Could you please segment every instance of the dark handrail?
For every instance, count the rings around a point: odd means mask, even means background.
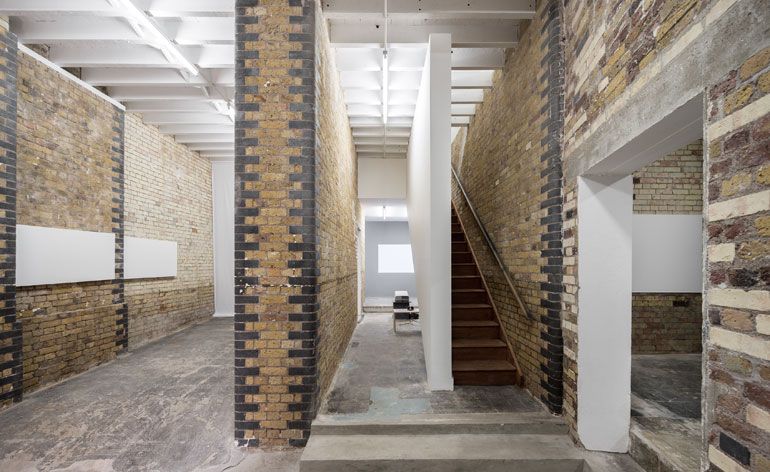
[[[519,295],[514,285],[511,277],[501,258],[498,253],[494,244],[482,223],[471,202],[469,197],[464,188],[454,167],[450,165],[452,174],[464,198],[466,203],[472,214],[486,241],[487,245],[491,251],[497,263],[501,269],[508,285],[513,293],[521,309],[529,320],[533,319]]]

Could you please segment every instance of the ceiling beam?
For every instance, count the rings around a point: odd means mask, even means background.
[[[234,143],[234,133],[224,134],[178,134],[174,136],[177,142],[185,144],[204,143]]]
[[[235,12],[235,0],[145,0],[148,4],[142,7],[154,17],[221,17],[234,16]]]
[[[410,0],[388,0],[388,16],[415,19],[453,18],[459,17],[465,19],[477,18],[482,19],[532,19],[536,13],[534,0],[424,0],[417,1]],[[384,17],[384,6],[381,0],[325,0],[323,4],[324,13],[327,18],[357,18],[380,19]]]
[[[502,69],[505,58],[504,49],[500,48],[453,48],[451,56],[451,66],[453,70],[481,70]]]
[[[209,100],[219,98],[217,97],[209,97],[201,88],[193,87],[161,87],[157,88],[153,87],[126,87],[121,86],[108,88],[108,94],[115,99],[120,101],[155,100],[161,100],[165,101],[170,100]]]
[[[154,87],[182,86],[186,85],[201,86],[208,85],[204,77],[185,74],[175,69],[163,68],[154,69],[148,68],[83,68],[81,72],[81,79],[94,86],[145,86],[150,85]],[[217,86],[234,86],[234,69],[212,69],[205,72],[211,83]]]
[[[217,109],[210,101],[196,100],[139,100],[135,101],[126,101],[126,107],[127,111],[140,113],[145,112],[177,112],[200,113],[218,113]]]
[[[44,13],[58,13],[62,14],[83,13],[98,15],[117,16],[122,16],[107,0],[81,0],[73,1],[51,0],[3,0],[0,3],[0,15],[7,16],[14,16],[37,15]]]
[[[59,43],[67,41],[127,41],[142,44],[146,43],[123,18],[115,17],[102,17],[90,15],[53,15],[45,20],[39,18],[15,17],[11,19],[11,28],[23,44],[42,44]]]
[[[388,35],[393,44],[420,44],[427,43],[431,34],[444,33],[452,34],[452,47],[487,47],[506,48],[515,46],[518,41],[518,23],[511,21],[490,21],[469,23],[429,22],[417,24],[402,23],[394,22],[388,25]],[[340,20],[331,20],[330,25],[330,39],[335,47],[362,47],[366,46],[379,48],[383,47],[383,30],[377,21],[351,22]]]
[[[228,116],[217,114],[205,114],[177,112],[146,112],[142,114],[145,123],[156,125],[182,125],[186,124],[191,125],[225,125],[232,126],[233,122]]]
[[[231,17],[216,17],[214,18],[164,18],[156,19],[156,23],[166,34],[170,38],[174,40],[177,44],[184,45],[223,44],[235,43],[235,20]]]
[[[62,67],[120,67],[143,68],[180,68],[178,64],[169,62],[160,50],[147,45],[124,43],[112,43],[94,42],[94,44],[78,42],[77,44],[71,43],[56,44],[52,45],[49,51],[49,60]],[[234,68],[234,45],[206,45],[204,46],[179,46],[180,50],[189,61],[202,68]]]
[[[195,151],[228,151],[234,153],[234,144],[230,143],[191,143],[186,145],[191,149]]]
[[[232,122],[227,124],[220,124],[216,125],[212,124],[173,124],[159,125],[160,133],[173,135],[190,134],[234,134],[234,126]]]

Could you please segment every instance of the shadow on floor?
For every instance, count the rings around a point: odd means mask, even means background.
[[[701,438],[701,387],[702,381],[701,354],[662,354],[658,355],[635,355],[632,359],[632,395],[631,454],[637,462],[647,470],[694,472],[700,470]]]
[[[233,436],[234,411],[233,348],[233,320],[218,318],[190,328],[122,356],[115,361],[28,396],[23,401],[0,414],[0,470],[17,472],[38,471],[162,471],[166,472],[267,470],[274,471],[296,471],[301,450],[282,453],[264,453],[235,447]]]
[[[457,386],[452,392],[431,392],[427,386],[425,364],[420,332],[419,321],[399,323],[396,334],[393,330],[391,313],[367,313],[361,323],[357,326],[331,389],[321,408],[320,414],[348,415],[352,419],[384,419],[415,414],[507,413],[544,412],[543,408],[526,391],[514,386]]]

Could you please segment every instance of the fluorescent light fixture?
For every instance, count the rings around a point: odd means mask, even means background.
[[[388,54],[388,50],[384,48],[383,53],[383,74],[382,97],[382,105],[383,123],[387,125],[388,119]]]
[[[149,18],[145,13],[140,10],[133,4],[131,0],[109,0],[111,4],[122,11],[136,32],[152,46],[160,49],[169,61],[182,67],[195,76],[199,76],[199,71],[197,67],[188,60],[181,52]]]

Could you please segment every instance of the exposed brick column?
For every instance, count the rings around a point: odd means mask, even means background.
[[[22,327],[16,316],[15,265],[16,203],[16,165],[17,65],[18,46],[16,36],[0,25],[0,72],[2,76],[0,83],[0,408],[22,400]]]
[[[301,446],[306,443],[315,407],[317,387],[316,358],[317,324],[317,246],[315,212],[315,169],[314,4],[312,0],[238,0],[236,7],[236,101],[237,109],[235,145],[235,435],[240,446]]]
[[[543,342],[541,367],[544,377],[540,379],[544,393],[541,399],[553,413],[560,414],[562,410],[563,390],[563,340],[561,322],[563,283],[562,189],[563,183],[561,142],[564,124],[564,68],[563,41],[561,36],[562,4],[561,0],[549,0],[545,5],[545,24],[543,28],[541,48],[544,54],[544,75],[540,77],[547,92],[547,108],[543,111],[547,118],[543,126],[548,129],[541,161],[544,165],[543,175],[547,183],[541,187],[541,208],[545,215],[540,219],[541,237],[540,271],[546,281],[541,282],[541,306],[545,308],[547,314],[541,317],[541,338]]]
[[[111,148],[112,172],[112,188],[113,196],[111,214],[112,212],[112,231],[115,235],[115,278],[113,282],[115,286],[112,291],[114,304],[118,305],[116,325],[116,346],[122,350],[128,349],[128,307],[125,297],[124,258],[125,208],[125,167],[124,163],[125,157],[125,111],[116,109],[113,119],[113,144]]]

